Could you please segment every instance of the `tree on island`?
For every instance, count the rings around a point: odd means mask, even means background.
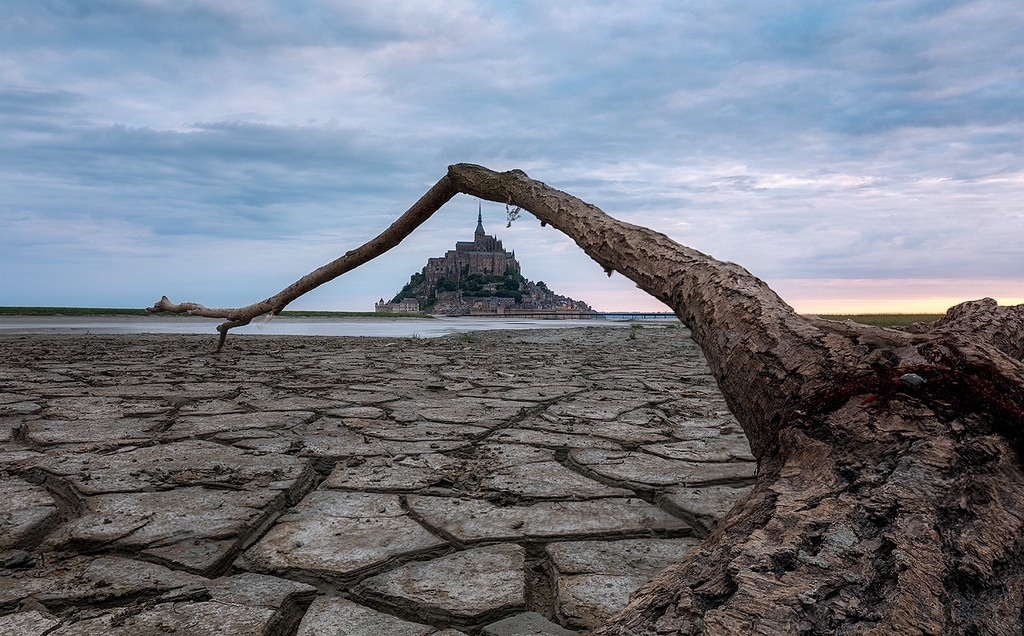
[[[1021,467],[1024,403],[1024,305],[1005,308],[988,298],[955,306],[939,321],[901,331],[799,316],[763,282],[736,264],[718,261],[654,231],[615,220],[596,207],[514,171],[499,173],[474,165],[457,164],[381,236],[304,277],[275,296],[245,308],[220,310],[162,300],[150,309],[222,317],[220,346],[229,330],[265,313],[279,313],[289,301],[392,248],[458,192],[522,208],[569,236],[607,272],[618,271],[670,307],[691,330],[758,459],[757,483],[698,549],[654,578],[596,634],[809,633],[989,634],[1019,633],[1024,623],[1024,472]]]

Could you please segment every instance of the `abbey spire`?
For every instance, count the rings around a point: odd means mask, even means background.
[[[475,232],[475,238],[478,239],[485,237],[485,231],[482,224],[482,204],[478,203],[478,221]]]

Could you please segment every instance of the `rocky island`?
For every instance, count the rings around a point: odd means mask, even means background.
[[[403,312],[414,313],[418,312],[454,316],[509,316],[543,318],[589,318],[592,310],[587,303],[554,293],[543,281],[533,282],[524,277],[514,252],[505,251],[501,241],[485,232],[482,221],[482,213],[478,210],[477,224],[472,241],[460,241],[442,257],[430,258],[421,271],[412,275],[409,281],[389,303],[382,299],[375,305],[375,311],[383,313]]]

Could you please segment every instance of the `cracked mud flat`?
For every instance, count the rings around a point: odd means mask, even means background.
[[[755,465],[741,431],[724,404],[702,356],[684,328],[653,327],[628,330],[614,327],[477,333],[440,339],[231,336],[224,353],[211,355],[216,335],[2,336],[0,344],[0,634],[44,635],[251,634],[255,635],[388,634],[572,634],[590,629],[626,603],[630,593],[698,543],[752,483]]]

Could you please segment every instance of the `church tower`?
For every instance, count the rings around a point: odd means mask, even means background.
[[[478,204],[478,221],[474,235],[476,243],[480,243],[482,239],[486,236],[485,231],[482,224],[482,204]]]

